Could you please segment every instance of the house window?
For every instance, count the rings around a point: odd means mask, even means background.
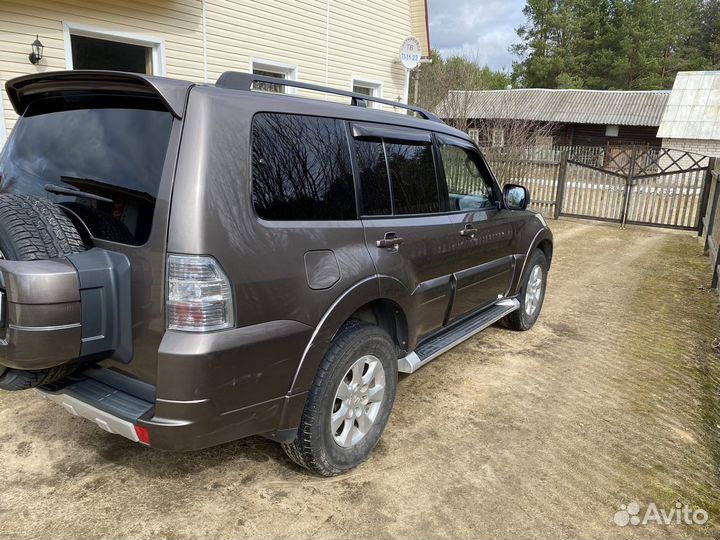
[[[619,126],[615,125],[608,125],[607,127],[606,125],[606,130],[605,135],[609,137],[617,137],[619,134]]]
[[[536,144],[537,146],[546,147],[552,147],[553,145],[553,137],[551,136],[537,136],[536,139]]]
[[[383,86],[381,82],[365,80],[353,77],[352,80],[352,92],[358,93],[372,97],[383,98]],[[372,102],[368,102],[368,106],[375,108],[381,108],[380,104]]]
[[[88,69],[124,71],[152,75],[164,75],[164,45],[161,39],[123,32],[116,32],[103,29],[64,23],[66,63],[68,69]]]
[[[477,144],[479,145],[480,143],[480,130],[475,128],[476,129],[470,129],[468,130],[468,134],[473,141]]]
[[[251,60],[251,68],[253,74],[281,79],[292,80],[297,80],[297,66],[270,61]],[[256,82],[253,87],[256,90],[275,93],[294,93],[293,89],[281,84],[262,82]]]
[[[71,35],[71,41],[73,69],[86,69],[115,70],[146,74],[152,74],[152,48],[145,46],[82,36]]]
[[[492,147],[503,147],[505,144],[505,134],[504,129],[498,128],[492,128]]]

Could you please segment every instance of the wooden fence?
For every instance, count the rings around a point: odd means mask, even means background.
[[[484,154],[501,183],[515,183],[524,185],[531,191],[531,208],[551,217],[570,216],[617,222],[623,224],[636,224],[692,230],[700,230],[702,214],[706,206],[709,183],[709,167],[714,161],[707,157],[682,151],[641,146],[635,147],[576,146],[570,147],[485,148]]]
[[[531,208],[548,216],[553,216],[556,200],[556,195],[559,177],[561,157],[565,149],[545,147],[535,147],[515,148],[502,147],[498,148],[487,148],[482,151],[501,184],[512,183],[524,185],[531,192]]]

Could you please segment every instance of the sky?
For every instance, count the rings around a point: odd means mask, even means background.
[[[444,57],[453,54],[461,54],[495,69],[510,69],[515,58],[508,50],[509,46],[518,41],[514,29],[525,21],[522,12],[526,0],[429,0],[428,4],[431,47],[438,49]]]

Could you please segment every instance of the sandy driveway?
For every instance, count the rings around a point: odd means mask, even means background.
[[[709,282],[709,264],[692,235],[561,221],[550,223],[556,234],[556,256],[543,315],[533,331],[521,334],[494,327],[401,380],[394,413],[384,436],[371,459],[353,473],[334,479],[318,479],[293,466],[276,445],[258,437],[191,454],[172,454],[149,450],[107,433],[31,393],[0,393],[0,537],[88,538],[93,537],[254,537],[328,538],[357,537],[663,537],[720,536],[720,356],[709,345],[720,332],[715,294],[697,288]],[[705,526],[617,526],[612,519],[622,504],[638,501],[643,513],[650,502],[669,512],[677,501],[710,513]]]

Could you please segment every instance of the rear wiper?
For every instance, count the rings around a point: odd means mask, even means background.
[[[90,199],[97,201],[109,203],[114,203],[112,199],[89,193],[81,191],[76,188],[65,187],[52,184],[46,184],[44,187],[45,191],[56,194],[63,195],[73,196]]]

